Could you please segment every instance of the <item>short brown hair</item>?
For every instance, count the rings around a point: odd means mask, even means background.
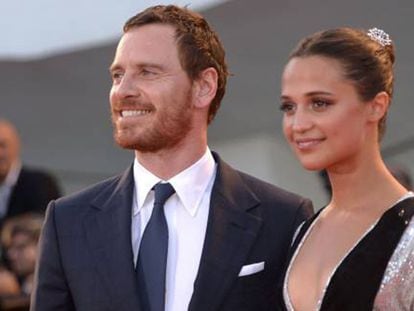
[[[150,24],[165,24],[173,26],[175,30],[176,37],[181,65],[191,79],[193,80],[197,79],[200,73],[207,68],[211,67],[215,68],[218,74],[218,86],[216,95],[212,101],[209,109],[208,124],[212,121],[221,104],[221,101],[225,93],[228,72],[225,60],[225,52],[222,44],[219,39],[217,34],[202,16],[186,8],[182,8],[172,5],[158,5],[149,8],[130,18],[123,27],[124,33],[128,32],[132,28]]]
[[[334,59],[341,63],[344,70],[345,78],[353,82],[359,95],[362,100],[367,101],[373,99],[379,92],[384,91],[392,98],[394,77],[393,70],[393,66],[395,59],[394,44],[383,45],[369,37],[366,31],[344,27],[322,31],[315,33],[303,39],[291,53],[289,58],[312,56],[318,55]],[[386,113],[379,123],[378,127],[379,137],[381,138],[385,131]]]

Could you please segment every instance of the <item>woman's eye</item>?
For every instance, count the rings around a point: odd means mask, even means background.
[[[331,103],[327,101],[323,100],[314,100],[312,103],[312,108],[317,111],[320,111],[326,109]]]
[[[291,103],[287,103],[289,102],[285,103],[282,103],[280,106],[280,110],[285,113],[289,113],[294,111],[295,107],[295,105]]]

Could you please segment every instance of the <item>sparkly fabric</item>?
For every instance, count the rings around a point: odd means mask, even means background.
[[[413,299],[414,293],[414,193],[409,192],[385,212],[382,216],[365,234],[342,260],[334,270],[328,282],[317,307],[318,311],[400,311],[409,310],[414,311]],[[281,297],[281,307],[277,310],[284,310],[293,311],[294,309],[290,301],[287,286],[287,282],[289,274],[289,268],[298,250],[317,219],[318,213],[302,226],[288,254],[290,264],[286,267],[283,285],[279,285]]]
[[[387,267],[378,293],[374,303],[374,311],[390,311],[394,310],[403,311],[407,311],[414,310],[414,218],[412,218],[401,239]]]

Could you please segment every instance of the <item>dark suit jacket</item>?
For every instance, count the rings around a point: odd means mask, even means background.
[[[206,236],[198,273],[189,307],[191,311],[240,310],[276,310],[276,289],[293,235],[297,226],[312,213],[311,202],[231,168],[215,155],[218,166],[217,174],[212,193]],[[52,202],[49,206],[40,244],[40,255],[36,272],[37,280],[32,299],[32,311],[67,310],[90,311],[140,311],[134,268],[131,241],[131,217],[133,190],[133,177],[131,167],[123,175],[110,179],[77,194]],[[242,277],[237,277],[243,265],[265,261],[265,269],[258,273]]]
[[[7,212],[4,218],[9,218],[23,213],[32,212],[44,213],[48,204],[51,200],[56,199],[61,196],[61,193],[55,179],[49,174],[43,171],[31,169],[23,166],[18,177],[17,182],[12,191],[9,201]]]

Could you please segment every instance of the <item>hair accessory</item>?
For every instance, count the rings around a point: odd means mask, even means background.
[[[389,36],[386,32],[380,29],[376,28],[372,28],[368,31],[367,35],[373,40],[379,43],[380,45],[384,46],[391,45],[392,43],[392,41]]]

